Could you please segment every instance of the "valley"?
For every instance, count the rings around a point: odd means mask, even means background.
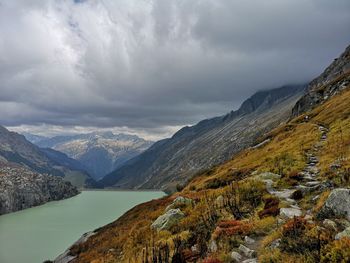
[[[264,1],[98,0],[37,1],[15,0],[0,0],[0,263],[350,263],[350,0],[317,1],[273,0]]]
[[[349,258],[350,196],[349,166],[350,154],[349,142],[350,130],[350,115],[349,108],[350,100],[349,80],[350,47],[315,80],[322,79],[322,83],[314,81],[309,84],[308,90],[290,111],[290,119],[263,135],[252,145],[233,155],[232,159],[196,175],[181,189],[171,195],[136,206],[114,222],[99,229],[96,235],[90,237],[85,241],[70,248],[70,255],[75,258],[70,262],[150,262],[179,260],[175,262],[341,262]],[[311,106],[303,103],[309,98],[314,98]],[[108,248],[113,248],[113,251],[103,252]],[[137,228],[129,227],[136,224]]]

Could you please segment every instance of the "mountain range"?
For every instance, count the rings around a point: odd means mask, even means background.
[[[232,155],[227,161],[208,170],[200,172],[175,193],[159,199],[149,201],[134,207],[118,219],[84,236],[53,262],[56,262],[125,262],[349,262],[350,232],[350,45],[341,56],[337,59],[321,74],[308,84],[306,91],[293,103],[286,99],[279,105],[276,100],[269,109],[255,112],[264,119],[247,120],[242,131],[251,130],[255,121],[265,125],[266,112],[271,112],[277,104],[285,113],[280,125],[266,132],[261,132],[260,137],[256,139],[251,139],[252,144],[245,144],[242,150]],[[195,127],[201,130],[208,126],[209,133],[222,119],[214,119],[182,130],[171,138],[157,143],[143,154],[132,160],[137,164],[148,156],[150,165],[154,164],[162,154],[168,143],[172,143],[179,137],[199,134]],[[128,172],[131,168],[125,166],[124,175],[120,170],[105,178],[112,184],[125,183],[125,185],[139,187],[151,182],[157,184],[154,180],[155,174],[141,171],[141,175],[151,175],[137,180],[138,174],[133,177]],[[237,113],[241,120],[256,111],[259,107],[249,105],[265,105],[260,103],[255,104],[251,101],[246,104],[252,112],[241,115]],[[167,174],[162,174],[163,169],[159,168],[157,178],[163,186]],[[214,157],[217,152],[217,146],[209,141]],[[182,171],[176,170],[173,174],[180,178]],[[188,145],[195,144],[196,140],[188,140]],[[220,138],[221,145],[227,145],[226,141]],[[210,162],[210,156],[200,155],[206,157],[205,161]],[[186,156],[180,153],[186,163]],[[201,148],[206,149],[204,143]]]
[[[56,136],[51,138],[35,135],[28,133],[24,133],[27,139],[41,148],[46,152],[54,150],[61,152],[80,163],[82,169],[85,169],[96,181],[105,175],[123,165],[127,161],[149,148],[153,142],[142,139],[135,135],[119,134],[115,134],[111,132],[93,132],[93,133],[62,136]]]
[[[48,174],[61,177],[79,187],[95,187],[96,183],[78,162],[59,152],[42,149],[28,141],[24,136],[15,132],[12,132],[1,126],[0,127],[0,160],[4,163],[11,163],[18,164],[35,172],[43,174]]]
[[[177,185],[185,184],[195,174],[219,164],[231,158],[234,154],[247,147],[255,145],[260,136],[288,119],[292,108],[304,92],[306,85],[291,85],[258,92],[244,102],[239,109],[218,117],[204,120],[193,126],[182,128],[170,138],[159,141],[143,153],[128,161],[122,166],[104,177],[101,182],[105,187],[135,188],[153,188],[173,191]]]

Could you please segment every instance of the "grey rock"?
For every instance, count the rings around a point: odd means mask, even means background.
[[[344,237],[350,238],[350,227],[347,228],[343,231],[339,233],[335,236],[335,239],[338,240]]]
[[[177,223],[184,217],[185,217],[184,213],[179,209],[170,209],[164,214],[160,216],[152,223],[151,227],[159,231],[162,230],[167,230]]]
[[[297,116],[303,113],[312,109],[316,106],[322,103],[327,99],[333,96],[341,91],[347,87],[350,80],[350,78],[347,74],[350,64],[349,57],[350,59],[350,46],[348,46],[341,56],[333,61],[333,63],[326,68],[324,72],[312,81],[309,84],[307,91],[303,97],[296,103],[292,111],[293,112],[293,116]],[[326,127],[321,128],[327,132]],[[322,92],[320,92],[320,88],[322,88]]]
[[[231,258],[234,262],[238,262],[237,263],[242,261],[242,257],[238,252],[234,251],[231,253]]]
[[[340,188],[339,188],[331,191],[331,192],[325,203],[321,209],[319,213],[320,217],[325,216],[330,217],[328,216],[344,217],[350,220],[350,189]]]
[[[270,172],[265,172],[260,174],[259,174],[255,176],[257,179],[266,180],[277,180],[281,178],[281,175]]]
[[[178,205],[190,205],[194,202],[193,201],[192,199],[180,196],[179,196],[177,197],[173,200],[173,202],[166,208],[166,212],[167,211],[174,208]]]
[[[244,239],[245,243],[249,245],[255,243],[255,240],[247,236],[245,236]]]
[[[308,186],[314,186],[319,185],[322,183],[318,181],[312,181],[310,182],[306,182],[305,185]]]
[[[300,209],[292,208],[281,208],[280,211],[280,216],[284,218],[290,218],[297,217],[302,215],[302,211]]]
[[[238,249],[238,250],[244,254],[244,256],[251,258],[255,256],[256,256],[256,251],[253,250],[241,244]]]
[[[80,192],[71,183],[64,181],[61,177],[48,175],[49,174],[40,174],[27,169],[27,168],[16,166],[0,166],[0,215],[40,205],[50,201],[65,199],[76,195]]]
[[[285,189],[281,191],[274,191],[270,193],[282,199],[290,199],[292,195],[296,190],[294,189]]]

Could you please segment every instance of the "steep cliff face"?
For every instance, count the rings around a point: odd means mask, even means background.
[[[350,46],[348,46],[343,53],[328,66],[322,74],[309,83],[306,94],[299,100],[293,108],[293,116],[296,116],[307,111],[312,109],[316,106],[325,101],[345,88],[350,82]]]
[[[21,210],[35,206],[51,201],[65,199],[76,195],[80,192],[70,183],[65,181],[59,177],[36,173],[25,168],[15,165],[7,164],[0,162],[0,215]]]
[[[157,142],[149,149],[140,155],[126,163],[125,165],[103,178],[101,182],[106,186],[115,186],[123,188],[151,188],[174,189],[177,183],[183,184],[196,173],[228,160],[234,154],[248,146],[253,145],[258,137],[288,119],[292,108],[303,92],[305,86],[287,86],[281,88],[259,92],[244,102],[238,110],[216,118],[204,120],[193,126],[182,128],[171,138]]]

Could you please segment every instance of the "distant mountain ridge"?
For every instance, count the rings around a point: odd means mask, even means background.
[[[79,177],[80,184],[75,186],[81,187],[86,186],[90,187],[95,186],[96,182],[90,178],[89,174],[81,167],[80,167],[65,155],[60,155],[60,158],[57,158],[57,153],[54,154],[42,149],[28,141],[23,135],[8,130],[4,127],[0,126],[0,160],[6,163],[11,163],[18,164],[21,166],[26,167],[35,172],[43,174],[48,174],[61,177],[68,181],[72,180],[76,182],[75,177]]]
[[[42,148],[50,148],[66,154],[67,156],[80,162],[83,167],[96,179],[103,177],[106,174],[121,166],[127,161],[149,148],[153,143],[153,142],[145,140],[135,135],[122,134],[115,134],[109,131],[106,132],[94,132],[85,134],[81,134],[64,136],[57,136],[50,138],[43,138],[39,140],[33,134],[26,134],[28,139],[33,139],[33,143]]]
[[[194,126],[181,128],[172,138],[162,140],[157,142],[145,152],[127,162],[121,167],[106,176],[100,181],[103,185],[124,188],[151,188],[174,189],[176,184],[183,184],[196,173],[228,160],[234,154],[246,147],[254,144],[257,138],[261,135],[287,120],[295,103],[303,95],[306,85],[291,85],[275,89],[258,92],[244,102],[240,108],[225,115],[201,121]]]

